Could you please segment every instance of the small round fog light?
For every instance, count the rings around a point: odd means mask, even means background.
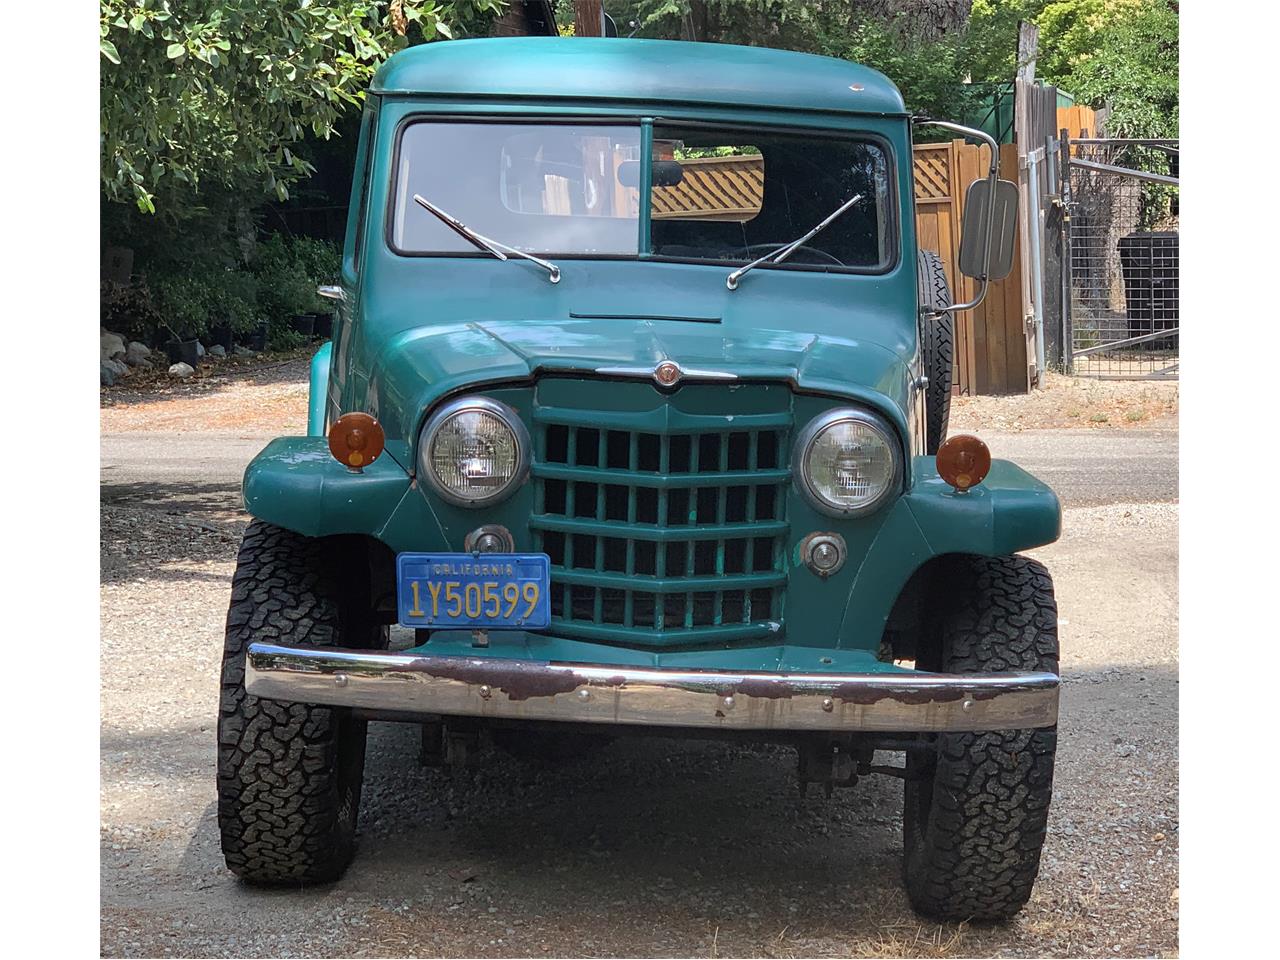
[[[806,537],[801,544],[801,558],[805,565],[816,575],[824,579],[838,572],[845,562],[847,551],[844,539],[837,533],[814,533]]]
[[[961,493],[982,482],[991,468],[991,456],[988,446],[977,437],[969,435],[957,435],[946,440],[939,447],[936,458],[937,472],[942,479]]]
[[[384,431],[376,419],[367,413],[352,412],[341,415],[329,428],[328,444],[331,454],[341,463],[356,472],[373,462],[383,451],[385,444]]]

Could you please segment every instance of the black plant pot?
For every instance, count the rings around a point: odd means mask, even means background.
[[[211,345],[221,345],[229,354],[233,347],[233,330],[229,325],[221,324],[211,328],[210,335],[212,341]]]
[[[315,321],[314,332],[315,336],[321,339],[330,339],[332,335],[334,317],[332,313],[315,314]]]
[[[265,350],[269,332],[269,324],[263,323],[253,330],[247,337],[247,346],[252,350],[258,352]]]
[[[174,340],[168,341],[163,345],[170,364],[185,363],[194,368],[199,364],[198,343],[196,339],[182,341]]]
[[[314,331],[316,318],[314,314],[301,314],[293,316],[290,320],[291,328],[296,332],[306,337],[310,337],[314,335]]]

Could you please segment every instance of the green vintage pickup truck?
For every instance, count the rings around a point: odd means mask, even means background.
[[[1058,701],[1056,610],[1047,570],[1016,552],[1054,541],[1061,525],[1058,499],[1044,484],[966,435],[947,438],[954,314],[974,304],[952,304],[939,257],[918,250],[913,214],[912,125],[896,87],[876,71],[838,60],[767,49],[647,40],[524,38],[436,43],[399,52],[378,71],[365,102],[345,244],[334,334],[313,361],[309,433],[275,439],[248,466],[242,492],[251,520],[240,551],[227,624],[218,737],[219,822],[227,865],[251,883],[314,883],[338,878],[353,858],[368,719],[421,723],[428,756],[460,764],[480,743],[629,734],[753,738],[795,745],[801,786],[846,787],[871,774],[904,781],[904,881],[915,909],[934,918],[1009,918],[1027,900],[1037,872],[1051,794]],[[1016,194],[993,167],[969,191],[959,263],[978,291],[1008,272]],[[981,132],[941,125],[990,144]]]

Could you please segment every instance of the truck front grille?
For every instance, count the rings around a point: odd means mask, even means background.
[[[784,552],[788,527],[785,514],[791,417],[788,405],[773,412],[740,415],[693,413],[663,407],[669,400],[647,384],[615,383],[609,389],[627,392],[635,409],[600,411],[538,405],[535,411],[535,512],[530,521],[537,546],[551,557],[552,633],[597,641],[665,645],[768,637],[781,631],[786,580]],[[735,399],[726,387],[720,387],[726,412]],[[628,405],[615,393],[612,405]],[[775,387],[775,403],[786,388]]]

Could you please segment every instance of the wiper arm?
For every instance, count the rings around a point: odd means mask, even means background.
[[[765,255],[730,273],[726,279],[726,285],[729,290],[737,289],[741,277],[751,270],[765,263],[777,264],[783,262],[794,252],[827,227],[854,205],[863,199],[864,194],[855,194],[804,235],[781,248]]]
[[[483,250],[504,261],[508,260],[510,255],[531,261],[547,271],[550,282],[559,283],[561,276],[560,268],[555,264],[487,237],[468,227],[453,216],[418,194],[413,194],[413,200],[479,249]]]

